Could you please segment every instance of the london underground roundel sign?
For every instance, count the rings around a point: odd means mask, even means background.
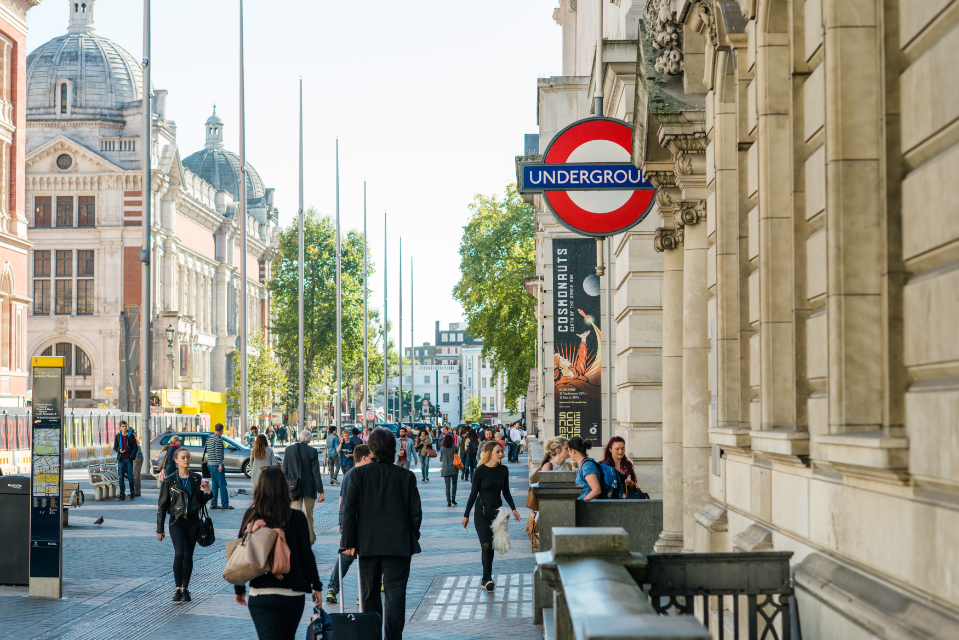
[[[656,191],[655,187],[644,180],[642,172],[631,163],[632,127],[618,119],[595,117],[574,122],[556,135],[543,154],[542,161],[521,163],[518,172],[520,193],[542,193],[550,208],[561,224],[578,233],[594,236],[605,236],[625,231],[645,219],[652,207]]]

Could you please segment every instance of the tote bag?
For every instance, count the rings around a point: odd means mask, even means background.
[[[274,529],[264,527],[242,537],[226,543],[227,564],[222,576],[229,584],[242,585],[259,576],[271,572],[273,568],[272,555],[277,539],[277,533]]]

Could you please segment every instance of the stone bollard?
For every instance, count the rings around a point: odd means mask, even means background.
[[[540,552],[550,552],[552,541],[552,531],[557,527],[575,527],[576,507],[576,500],[583,490],[575,481],[575,472],[553,471],[541,471],[539,475],[539,482],[532,486],[533,493],[539,501],[539,512]],[[542,610],[552,605],[552,590],[544,585],[538,571],[534,575],[534,624],[543,624]]]
[[[95,490],[94,501],[103,501],[104,497],[103,486],[99,484],[95,486]]]

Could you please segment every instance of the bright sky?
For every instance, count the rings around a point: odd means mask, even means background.
[[[340,209],[343,229],[363,227],[363,181],[367,180],[369,237],[377,274],[371,277],[373,306],[382,308],[383,214],[388,211],[389,315],[396,331],[399,295],[399,237],[403,237],[403,344],[410,345],[410,256],[415,260],[415,343],[434,341],[434,324],[461,321],[462,309],[450,294],[459,276],[458,245],[474,193],[499,193],[515,178],[514,157],[523,151],[523,134],[536,132],[536,78],[561,73],[561,28],[550,18],[558,0],[487,0],[481,3],[379,0],[339,2],[308,0],[245,0],[247,157],[269,187],[274,187],[282,226],[294,220],[298,206],[298,79],[304,78],[305,205],[333,215],[335,208],[335,138],[340,140]],[[203,147],[203,124],[215,105],[225,124],[226,147],[238,153],[238,0],[154,0],[152,12],[153,86],[169,90],[167,113],[176,122],[181,159]],[[127,49],[137,60],[142,59],[142,2],[138,0],[95,0],[96,31]],[[45,0],[28,12],[28,51],[67,31],[68,1]]]

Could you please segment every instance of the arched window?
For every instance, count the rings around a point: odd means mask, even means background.
[[[75,3],[74,8],[75,8],[75,12],[79,12],[79,4],[77,3]]]
[[[81,12],[85,13],[87,8],[87,6],[85,3],[81,5]]]
[[[88,355],[81,348],[70,343],[56,343],[55,345],[46,348],[41,354],[41,356],[55,356],[64,358],[64,375],[68,376],[73,375],[84,377],[92,375],[92,363]],[[72,366],[75,361],[76,367]]]
[[[68,88],[67,83],[60,83],[60,114],[67,115],[68,95]]]

